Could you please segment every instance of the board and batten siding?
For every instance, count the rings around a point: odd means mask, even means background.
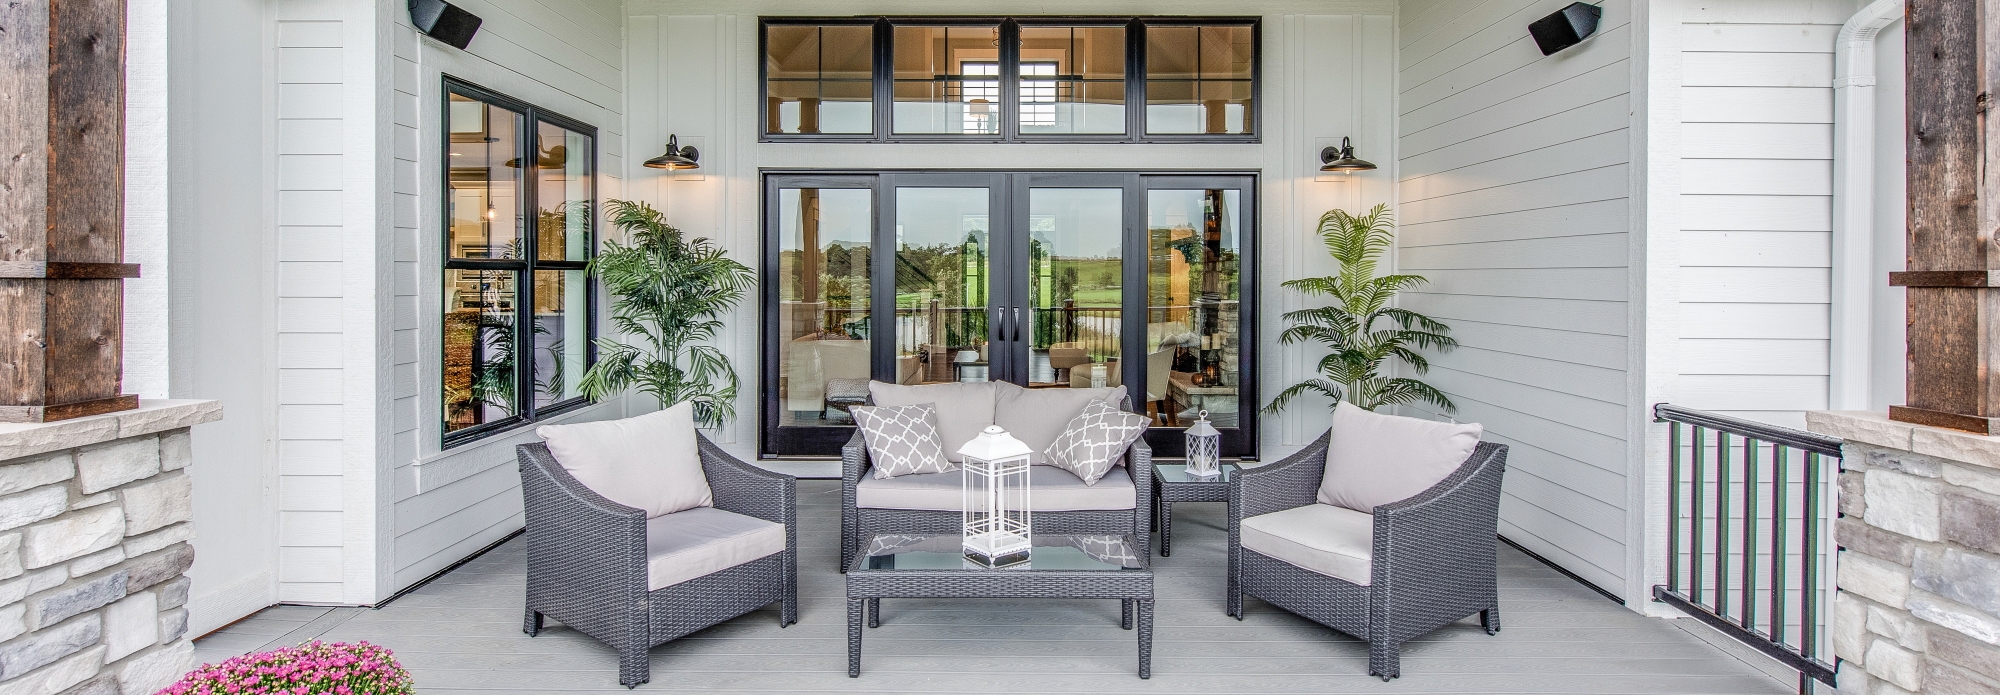
[[[1684,406],[1804,429],[1804,411],[1827,408],[1830,334],[1833,150],[1833,56],[1836,34],[1860,3],[1803,0],[1748,3],[1682,3],[1679,26],[1660,29],[1678,32],[1680,63],[1680,231],[1678,380],[1673,400]]]
[[[395,13],[391,65],[394,226],[394,281],[383,289],[393,310],[386,330],[394,331],[383,419],[390,444],[385,467],[393,479],[392,502],[383,501],[393,533],[383,597],[412,584],[523,528],[522,505],[514,445],[535,440],[531,426],[441,451],[441,342],[443,218],[440,152],[442,81],[447,74],[597,127],[598,201],[622,196],[624,110],[624,11],[617,0],[455,0],[484,21],[470,46],[463,52],[424,37],[409,26],[407,13]],[[545,422],[571,422],[624,415],[623,399],[613,399]],[[599,300],[600,335],[604,331],[606,310]]]
[[[1623,594],[1628,557],[1629,460],[1631,295],[1632,59],[1634,36],[1630,2],[1607,1],[1597,34],[1577,46],[1544,58],[1524,27],[1567,4],[1567,0],[1497,0],[1481,3],[1446,0],[1406,0],[1400,3],[1398,140],[1399,198],[1398,270],[1427,277],[1428,284],[1402,295],[1401,305],[1447,322],[1461,347],[1433,358],[1426,381],[1447,392],[1458,408],[1449,417],[1485,425],[1485,439],[1511,446],[1499,524],[1502,535],[1607,590]]]

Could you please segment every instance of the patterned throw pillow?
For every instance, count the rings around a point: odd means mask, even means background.
[[[1086,404],[1080,413],[1071,419],[1064,431],[1045,451],[1050,464],[1073,473],[1088,485],[1093,485],[1105,476],[1124,452],[1148,427],[1148,418],[1121,410],[1105,400],[1095,400]]]
[[[926,403],[900,406],[853,406],[849,410],[865,437],[875,477],[881,480],[909,474],[945,472],[956,468],[944,458],[937,429],[934,405]]]

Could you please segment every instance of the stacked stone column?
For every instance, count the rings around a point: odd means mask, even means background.
[[[192,646],[187,634],[190,579],[184,575],[193,563],[189,425],[214,419],[220,412],[211,401],[205,407],[153,408],[41,427],[60,431],[0,433],[0,456],[41,450],[0,460],[0,695],[152,695],[192,667]]]
[[[1836,532],[1838,591],[1829,627],[1840,664],[1840,692],[1871,695],[1930,693],[1942,695],[2000,695],[2000,438],[1895,422],[1872,412],[1809,413],[1812,430],[1846,439]]]

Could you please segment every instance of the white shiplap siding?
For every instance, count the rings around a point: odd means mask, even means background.
[[[1402,297],[1402,304],[1450,323],[1462,347],[1435,359],[1426,380],[1448,392],[1458,407],[1452,418],[1485,424],[1487,439],[1511,446],[1500,533],[1610,591],[1623,588],[1627,561],[1628,363],[1632,154],[1631,57],[1634,27],[1628,2],[1607,2],[1597,36],[1555,56],[1543,57],[1523,27],[1568,3],[1561,0],[1496,0],[1488,2],[1402,2],[1399,132],[1400,214],[1398,269],[1427,277],[1430,283]]]
[[[279,600],[295,602],[343,602],[343,355],[343,165],[343,23],[337,10],[321,13],[301,6],[277,22],[277,213],[279,257],[277,272],[277,385]]]
[[[1681,57],[1680,302],[1679,374],[1674,399],[1682,405],[1800,428],[1804,427],[1803,411],[1827,407],[1832,206],[1833,43],[1841,24],[1854,8],[1837,2],[1791,1],[1723,4],[1727,7],[1684,6],[1678,31]]]
[[[442,255],[443,233],[437,221],[443,215],[438,147],[442,76],[448,74],[598,127],[599,201],[621,196],[622,159],[624,42],[621,4],[605,0],[464,0],[459,3],[485,20],[470,47],[462,52],[419,36],[398,14],[392,59],[394,218],[392,309],[387,329],[392,331],[388,410],[383,414],[390,443],[387,466],[393,479],[393,507],[386,521],[394,528],[388,592],[401,589],[520,529],[523,522],[514,444],[533,440],[530,427],[441,452],[438,341],[442,272],[434,260]],[[621,404],[615,401],[563,416],[566,421],[619,415]]]

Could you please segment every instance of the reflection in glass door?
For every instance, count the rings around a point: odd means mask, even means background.
[[[1034,173],[771,174],[764,179],[763,454],[832,456],[855,434],[849,408],[869,402],[869,380],[909,385],[1003,380],[1032,389],[1127,387],[1128,406],[1154,420],[1146,438],[1160,457],[1180,456],[1183,427],[1205,409],[1221,432],[1224,456],[1254,456],[1256,437],[1255,407],[1254,274],[1254,178],[1247,176],[1198,176],[1084,172]]]
[[[839,188],[828,185],[777,188],[769,203],[777,237],[775,265],[775,293],[767,298],[766,310],[775,313],[776,332],[768,337],[766,373],[775,375],[775,398],[767,398],[765,422],[777,425],[774,429],[820,440],[841,440],[854,423],[845,408],[867,402],[867,384],[871,376],[871,260],[874,196],[870,188]]]
[[[1217,428],[1238,427],[1243,395],[1241,330],[1244,300],[1240,239],[1242,190],[1218,187],[1182,189],[1153,188],[1147,192],[1147,286],[1146,367],[1148,410],[1162,426],[1183,426],[1205,409]]]
[[[1026,230],[1029,241],[1027,272],[1028,304],[1033,317],[1027,322],[1028,386],[1040,388],[1111,388],[1123,383],[1120,367],[1123,300],[1122,244],[1124,235],[1123,212],[1125,193],[1123,188],[1036,188],[1029,188]]]
[[[895,289],[896,325],[895,382],[905,384],[989,381],[995,372],[989,342],[991,291],[989,188],[895,188]]]

